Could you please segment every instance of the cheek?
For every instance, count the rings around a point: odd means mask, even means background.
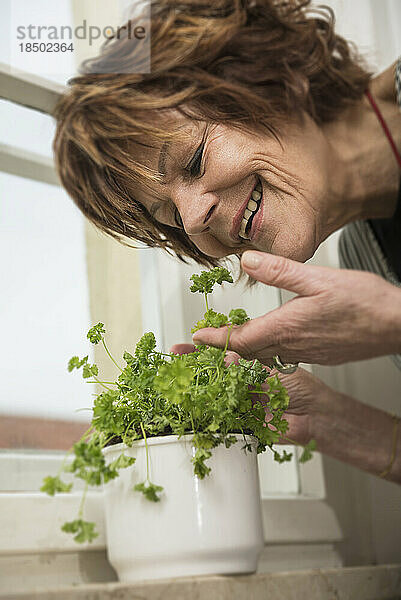
[[[314,197],[312,192],[305,190],[306,185],[303,180],[302,185],[303,189],[286,189],[266,197],[266,203],[263,215],[264,235],[260,236],[260,243],[271,253],[303,262],[312,257],[319,243],[321,236],[322,210],[323,206],[320,188]]]
[[[281,227],[274,239],[271,249],[271,253],[295,260],[300,262],[304,262],[311,258],[315,252],[317,247],[315,239],[315,229],[312,224],[300,223],[299,222],[293,223],[288,223]]]
[[[260,236],[260,240],[259,244],[264,246],[264,250],[284,257],[303,262],[309,259],[314,253],[317,247],[318,229],[317,213],[307,204],[302,202],[298,199],[283,196],[280,198],[276,198],[271,202],[264,221],[264,231],[265,235]]]
[[[198,249],[208,256],[215,258],[222,258],[231,254],[235,254],[235,249],[229,247],[222,244],[215,238],[211,235],[206,233],[205,234],[193,236],[190,236],[191,241],[196,245]]]

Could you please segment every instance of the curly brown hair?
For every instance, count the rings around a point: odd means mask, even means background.
[[[129,245],[129,240],[137,240],[149,246],[163,248],[185,262],[186,256],[205,266],[217,265],[219,261],[201,252],[191,241],[183,230],[159,223],[133,195],[131,189],[133,183],[152,187],[152,183],[161,181],[158,174],[139,161],[141,143],[156,148],[166,141],[179,138],[179,131],[167,131],[157,125],[157,113],[173,108],[191,119],[222,123],[247,130],[264,128],[277,138],[286,118],[300,116],[305,111],[319,124],[336,119],[348,106],[361,98],[372,76],[352,44],[334,33],[335,17],[330,7],[311,8],[309,0],[213,0],[211,7],[208,0],[153,0],[151,7],[151,73],[126,73],[127,67],[137,61],[132,40],[123,35],[106,41],[98,57],[84,61],[77,76],[69,80],[69,90],[61,97],[54,112],[57,128],[53,146],[58,174],[64,187],[86,217],[104,232]]]

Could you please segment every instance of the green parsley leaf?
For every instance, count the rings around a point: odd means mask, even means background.
[[[156,346],[156,342],[154,334],[152,332],[148,332],[143,335],[140,339],[136,346],[135,352],[135,356],[140,359],[143,359],[153,352]]]
[[[292,453],[289,453],[285,450],[284,449],[282,454],[276,451],[273,451],[274,456],[274,460],[280,463],[282,463],[290,461],[292,458]]]
[[[221,313],[216,313],[213,309],[209,309],[205,314],[203,319],[197,322],[195,326],[191,329],[191,333],[196,333],[194,332],[198,330],[207,327],[213,327],[218,328],[227,324],[228,320],[227,316]]]
[[[109,466],[110,469],[115,470],[123,468],[126,468],[134,464],[137,458],[125,456],[122,452]]]
[[[72,483],[70,484],[66,484],[62,482],[59,476],[48,476],[43,479],[43,484],[39,490],[46,493],[49,495],[53,496],[57,493],[65,493],[70,491],[72,487]]]
[[[171,402],[174,403],[179,404],[183,402],[185,394],[188,393],[190,385],[195,375],[192,369],[185,364],[185,355],[183,358],[179,358],[173,362],[161,365],[159,369],[158,374],[154,379],[153,385],[157,391]]]
[[[237,325],[241,325],[247,321],[251,320],[250,319],[244,309],[239,308],[237,309],[232,309],[229,313],[229,319],[232,324]]]
[[[226,448],[228,448],[232,445],[237,442],[237,438],[234,436],[228,436],[224,438],[224,443]]]
[[[241,371],[244,375],[248,384],[251,385],[261,384],[264,383],[269,375],[269,371],[256,359],[252,361],[248,361],[242,358],[239,358],[238,363],[240,368],[242,367]]]
[[[310,442],[303,447],[303,451],[299,459],[299,463],[304,463],[308,461],[312,458],[313,458],[312,452],[316,450],[316,441],[312,439]]]
[[[150,501],[155,502],[159,502],[161,498],[160,499],[159,493],[164,489],[162,486],[156,485],[150,482],[144,482],[135,485],[133,490],[142,492],[146,498]]]
[[[205,465],[205,460],[209,459],[212,455],[211,452],[202,448],[198,448],[194,456],[191,460],[194,466],[194,474],[198,476],[201,480],[202,479],[211,472],[211,468]]]
[[[95,523],[85,521],[81,519],[78,519],[73,521],[65,523],[61,528],[63,532],[75,534],[73,539],[78,543],[91,542],[99,535],[95,530]]]
[[[82,366],[86,364],[88,360],[88,356],[85,356],[81,361],[78,356],[74,356],[69,360],[68,367],[68,371],[71,372],[74,368],[78,369]]]
[[[89,378],[93,376],[97,376],[98,374],[98,368],[96,364],[91,365],[87,363],[83,365],[83,378]]]
[[[88,331],[87,336],[91,343],[96,344],[98,344],[103,338],[104,333],[105,335],[105,331],[103,323],[98,323],[98,324],[94,326]]]
[[[195,274],[190,277],[190,280],[194,283],[190,288],[190,292],[197,292],[205,294],[208,294],[212,292],[213,288],[216,283],[221,285],[224,281],[234,283],[231,275],[227,269],[222,267],[215,267],[209,271],[202,271],[199,275]]]

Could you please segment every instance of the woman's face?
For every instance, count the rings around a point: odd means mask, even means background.
[[[321,130],[308,115],[302,125],[291,123],[280,134],[281,144],[269,133],[246,133],[222,124],[206,124],[175,115],[174,126],[183,130],[189,136],[183,143],[172,142],[170,146],[162,145],[161,150],[147,149],[141,155],[141,162],[164,173],[164,182],[157,185],[153,194],[140,189],[133,190],[136,196],[159,222],[175,227],[183,227],[191,240],[206,255],[220,257],[241,253],[247,249],[255,249],[303,261],[311,257],[322,240],[327,236],[330,183],[335,175],[329,145]]]

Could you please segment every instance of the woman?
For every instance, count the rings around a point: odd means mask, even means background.
[[[126,74],[127,67],[140,65],[142,58],[128,38],[115,39],[106,44],[100,56],[86,62],[54,113],[58,122],[54,146],[58,171],[64,186],[87,217],[99,227],[114,237],[136,239],[206,265],[218,264],[218,259],[232,255],[242,256],[242,267],[252,278],[295,291],[299,296],[279,309],[232,332],[230,349],[268,363],[273,355],[282,360],[333,363],[382,354],[401,352],[401,289],[374,274],[325,269],[301,265],[331,233],[345,225],[363,219],[393,220],[396,211],[400,172],[395,158],[401,145],[400,113],[394,90],[394,66],[374,80],[350,44],[334,33],[332,12],[308,8],[309,2],[270,0],[217,0],[211,9],[203,0],[160,0],[152,3],[152,72],[147,74]],[[301,370],[284,378],[291,397],[289,437],[302,442],[315,437],[319,450],[401,483],[401,443],[397,454],[397,419],[337,394]],[[196,340],[221,346],[224,330],[198,332]],[[372,102],[397,140],[385,137]],[[389,257],[389,273],[397,270],[397,260]],[[377,297],[383,305],[378,312]]]

